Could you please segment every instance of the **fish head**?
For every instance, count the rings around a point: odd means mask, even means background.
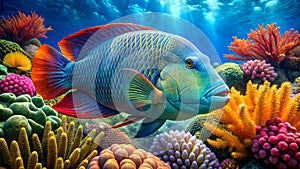
[[[215,72],[214,68],[210,64],[209,59],[206,55],[199,53],[193,53],[184,57],[177,57],[177,59],[172,58],[173,62],[170,61],[161,71],[157,86],[161,89],[166,97],[169,107],[175,108],[179,113],[175,120],[182,119],[186,119],[194,116],[200,114],[204,114],[222,107],[229,101],[228,93],[229,89],[221,77]]]

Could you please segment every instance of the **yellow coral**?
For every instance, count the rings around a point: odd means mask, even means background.
[[[220,121],[224,125],[220,125],[216,127],[206,122],[204,126],[208,129],[215,135],[219,137],[215,140],[208,139],[208,143],[213,146],[219,148],[229,147],[227,148],[233,158],[238,159],[246,159],[251,145],[251,140],[255,138],[257,125],[264,127],[267,120],[277,117],[279,117],[285,121],[296,127],[299,132],[300,128],[300,93],[293,98],[290,97],[291,93],[291,84],[287,82],[282,83],[281,87],[278,90],[276,85],[270,86],[270,83],[266,81],[262,85],[258,86],[249,81],[246,90],[246,95],[241,95],[233,86],[229,94],[231,99],[223,109],[216,110],[210,114],[221,117]]]
[[[43,168],[43,166],[47,166],[47,168],[52,168],[56,169],[65,168],[86,168],[88,164],[97,154],[97,150],[96,150],[98,143],[103,139],[104,132],[100,132],[99,134],[96,134],[95,131],[86,137],[82,138],[83,133],[82,126],[79,126],[76,134],[74,127],[75,127],[74,122],[66,126],[61,126],[58,130],[56,136],[52,130],[51,132],[51,123],[49,120],[46,124],[43,136],[43,140],[41,142],[37,134],[33,134],[31,139],[32,147],[30,147],[29,140],[25,128],[21,128],[18,141],[12,141],[10,145],[10,151],[8,148],[7,143],[4,138],[0,138],[0,151],[2,152],[0,158],[0,168],[3,166],[7,168],[25,168],[24,165],[28,168]]]

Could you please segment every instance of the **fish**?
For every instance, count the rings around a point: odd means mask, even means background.
[[[106,118],[124,112],[128,114],[128,118],[112,127],[117,128],[143,120],[134,138],[145,137],[155,132],[168,120],[178,121],[188,119],[200,114],[204,114],[216,109],[222,108],[229,100],[228,93],[229,89],[223,80],[214,70],[210,64],[209,58],[200,51],[188,40],[180,36],[133,23],[110,23],[110,24],[95,26],[81,30],[64,38],[58,43],[61,53],[54,48],[46,44],[39,47],[34,56],[32,66],[32,79],[37,92],[45,99],[53,99],[67,92],[63,99],[52,107],[62,114],[78,118]]]
[[[3,39],[1,40],[0,41],[0,50],[1,52],[0,57],[3,64],[8,67],[12,69],[15,69],[18,73],[29,72],[31,69],[32,65],[31,60],[32,60],[32,56],[25,52],[17,43],[8,41]]]

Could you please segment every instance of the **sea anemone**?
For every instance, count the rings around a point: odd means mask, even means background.
[[[200,140],[195,137],[197,136],[192,136],[189,132],[185,133],[184,131],[180,132],[178,130],[174,131],[172,129],[169,133],[165,132],[161,134],[156,136],[154,140],[153,145],[151,146],[149,151],[162,160],[170,165],[173,169],[180,168],[189,168],[193,169],[200,168],[204,169],[208,168],[212,169],[216,169],[220,167],[218,160],[213,152]]]
[[[256,159],[263,160],[266,164],[270,164],[275,166],[279,169],[285,169],[287,168],[292,169],[292,168],[296,169],[300,169],[300,133],[296,133],[296,128],[292,126],[287,122],[283,122],[278,116],[272,120],[266,121],[266,127],[262,128],[261,126],[257,126],[256,129],[257,134],[255,139],[253,139],[251,149]]]
[[[6,20],[3,16],[0,21],[1,25],[0,30],[0,39],[3,39],[16,42],[22,46],[25,42],[34,38],[39,38],[44,37],[42,38],[47,38],[47,36],[45,35],[47,31],[52,30],[51,26],[46,28],[44,25],[44,19],[33,12],[31,12],[31,17],[29,14],[28,16],[20,11],[18,11],[18,16],[8,16]]]

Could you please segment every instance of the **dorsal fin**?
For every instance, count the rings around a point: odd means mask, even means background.
[[[65,56],[71,60],[74,61],[80,60],[79,55],[84,56],[89,51],[100,44],[112,38],[125,33],[142,30],[154,30],[154,28],[144,26],[130,23],[112,23],[110,24],[109,24],[98,26],[87,28],[68,36],[60,41],[58,44],[64,56]]]

